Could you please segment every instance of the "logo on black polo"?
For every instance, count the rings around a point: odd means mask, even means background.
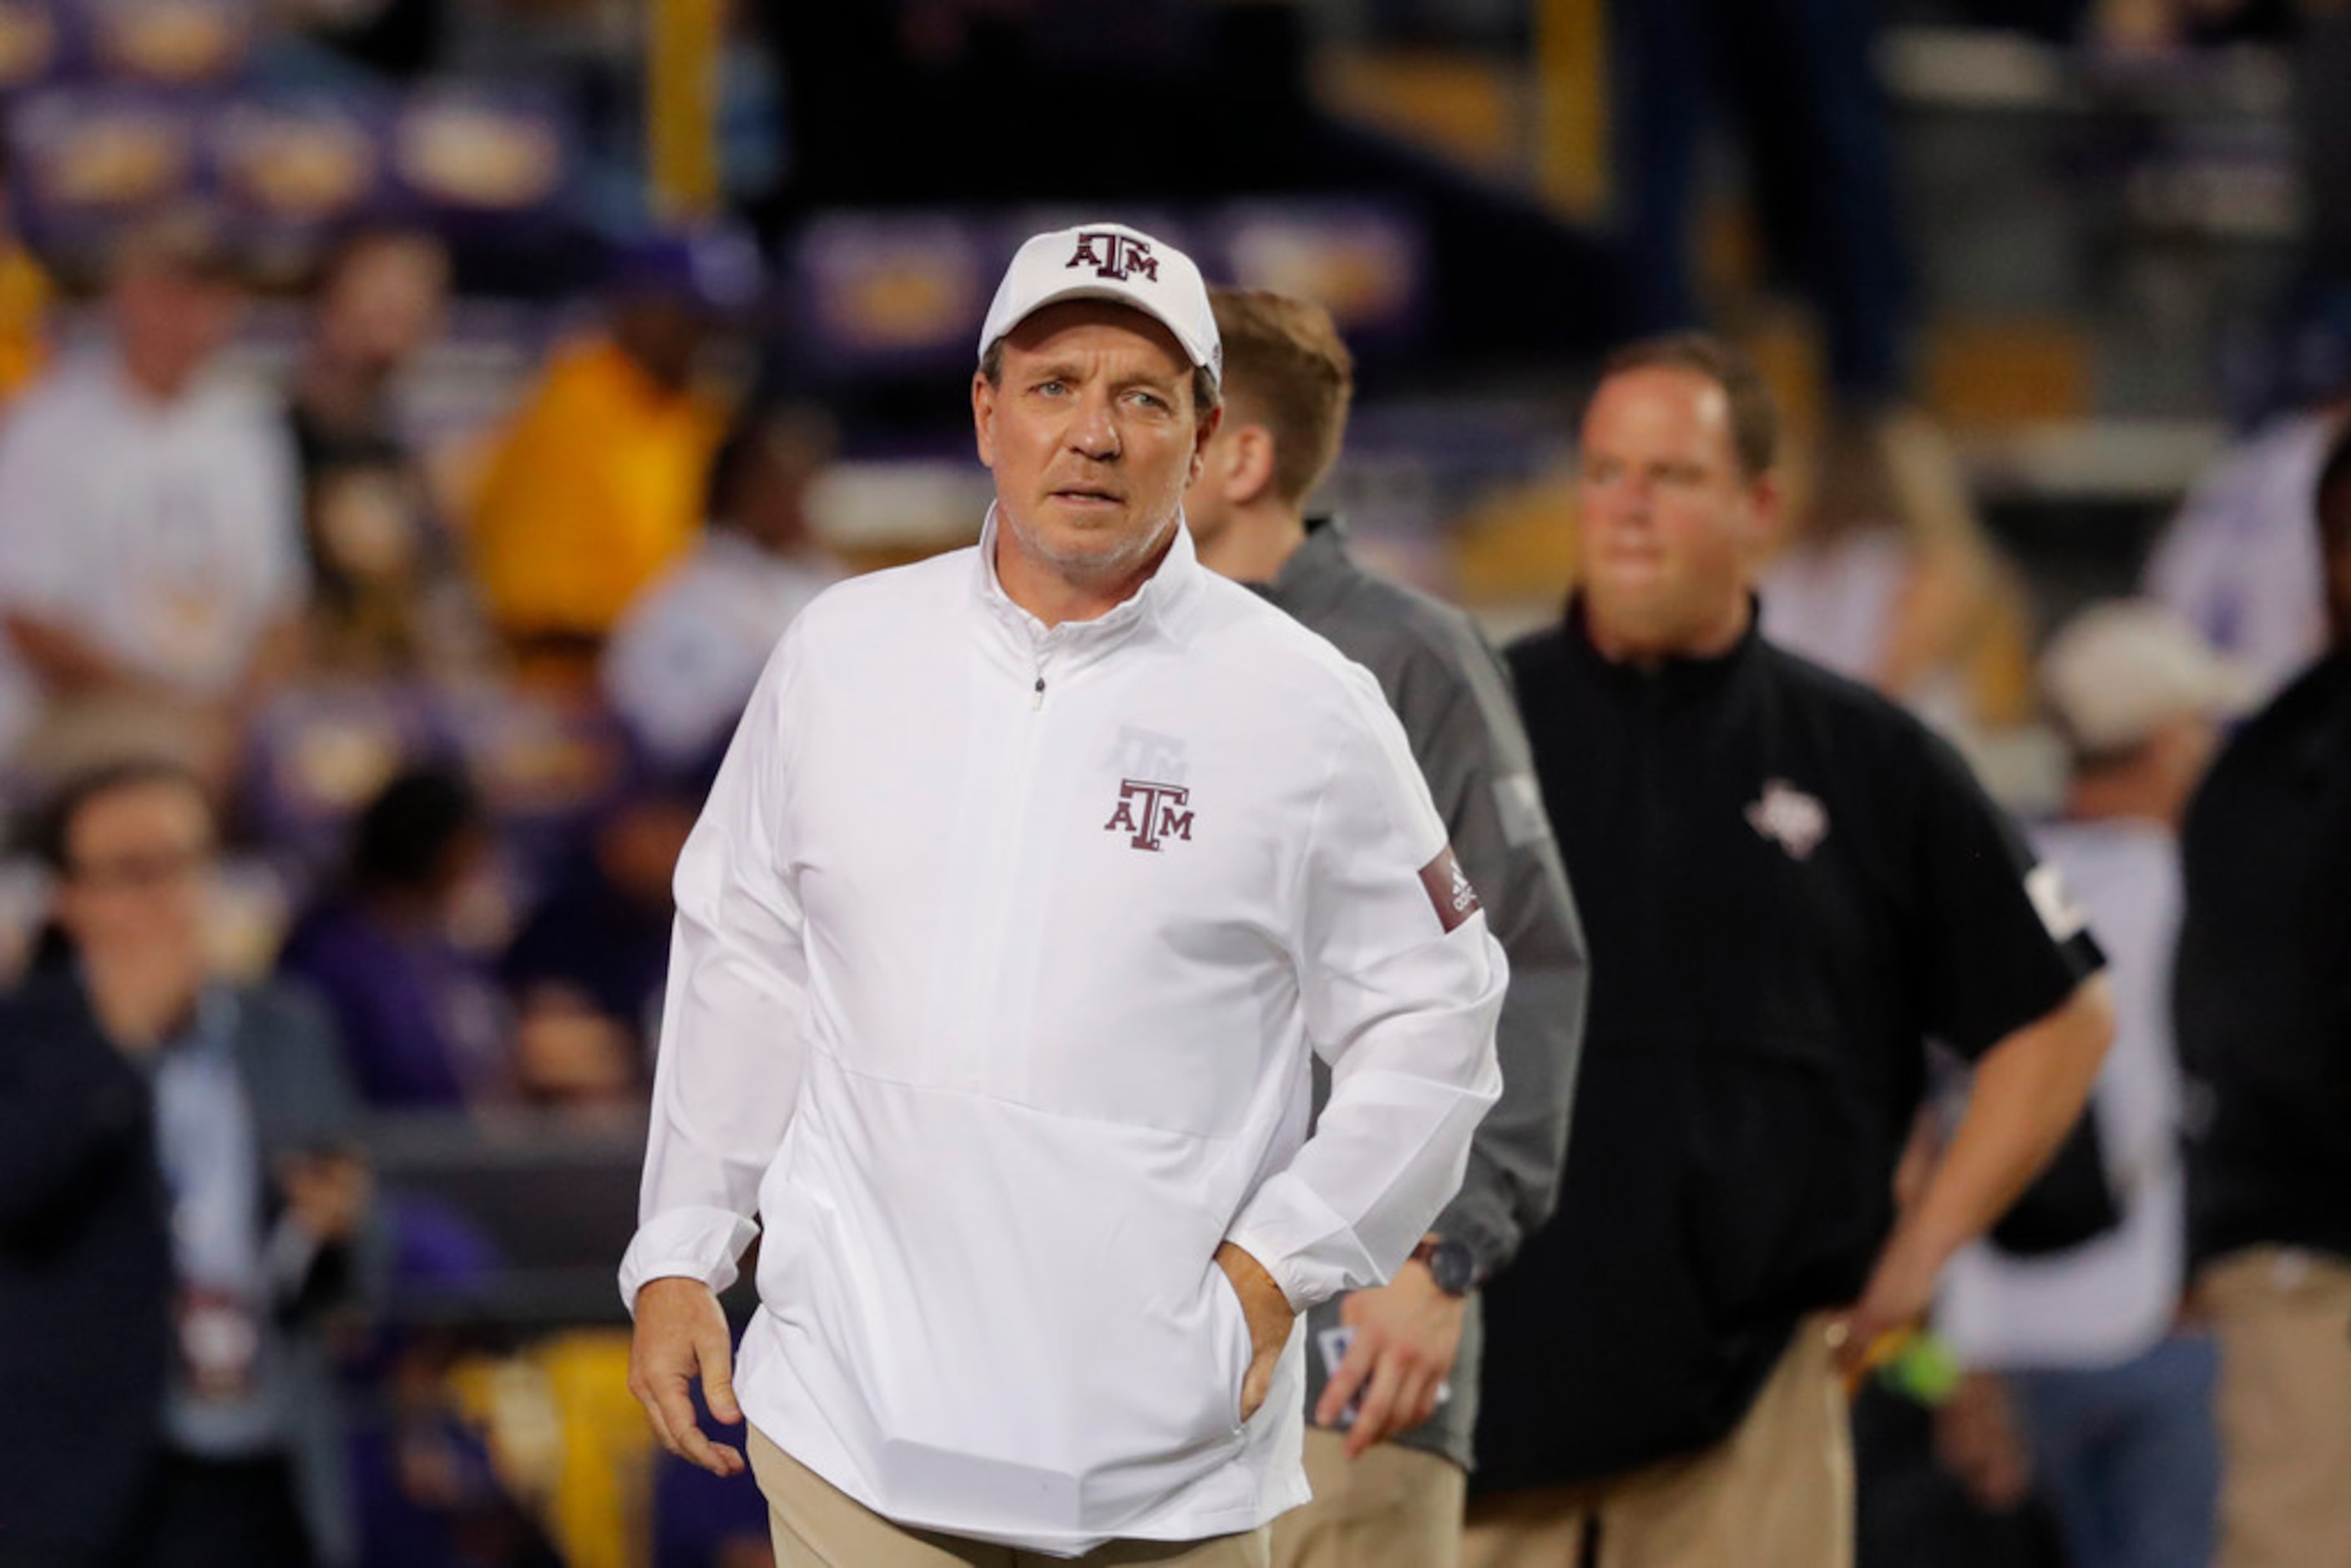
[[[1139,273],[1153,281],[1157,281],[1159,264],[1147,242],[1131,235],[1107,231],[1081,231],[1077,237],[1077,247],[1064,268],[1092,265],[1099,277],[1123,282],[1131,273]]]
[[[1777,842],[1794,861],[1806,861],[1830,831],[1829,817],[1821,800],[1783,779],[1768,779],[1759,799],[1745,809],[1746,820],[1761,837]]]
[[[1190,841],[1195,815],[1188,808],[1188,789],[1182,787],[1143,780],[1124,779],[1120,786],[1120,797],[1112,817],[1104,825],[1104,831],[1128,832],[1131,848],[1157,852],[1168,838]]]

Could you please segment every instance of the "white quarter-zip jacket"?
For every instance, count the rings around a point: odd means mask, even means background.
[[[677,923],[637,1233],[620,1272],[626,1300],[648,1279],[685,1275],[724,1290],[755,1233],[761,1305],[743,1340],[735,1384],[747,1416],[782,1448],[852,1498],[897,1523],[1071,1557],[1114,1538],[1190,1540],[1253,1529],[1302,1500],[1303,1334],[1294,1331],[1263,1407],[1244,1424],[1238,1402],[1252,1348],[1240,1304],[1211,1255],[1228,1238],[1259,1260],[1297,1308],[1387,1279],[1458,1186],[1474,1128],[1500,1089],[1492,1040],[1507,967],[1452,859],[1403,734],[1369,674],[1254,595],[1199,568],[1183,528],[1138,594],[1099,620],[1044,628],[997,584],[992,519],[979,547],[834,587],[796,620],[766,671],[677,873]],[[1332,1064],[1333,1090],[1310,1140],[1310,1049]]]

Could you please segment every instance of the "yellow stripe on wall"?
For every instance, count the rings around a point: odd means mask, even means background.
[[[720,193],[716,133],[722,0],[653,0],[648,63],[647,137],[652,205],[666,222],[675,223],[708,216],[718,209]]]
[[[1585,223],[1605,218],[1610,199],[1608,118],[1610,105],[1606,0],[1536,0],[1534,18],[1539,111],[1538,184],[1546,200],[1562,214]]]

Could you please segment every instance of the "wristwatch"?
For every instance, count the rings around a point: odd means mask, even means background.
[[[1477,1285],[1478,1269],[1473,1256],[1466,1244],[1458,1240],[1426,1237],[1416,1246],[1409,1258],[1426,1266],[1439,1290],[1455,1298],[1466,1297]]]

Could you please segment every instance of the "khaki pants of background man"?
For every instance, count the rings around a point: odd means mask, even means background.
[[[1601,1481],[1505,1494],[1471,1502],[1464,1568],[1852,1568],[1854,1558],[1854,1470],[1846,1397],[1833,1366],[1823,1317],[1801,1323],[1790,1348],[1734,1433],[1708,1449]],[[1596,1521],[1597,1558],[1585,1562],[1582,1547]]]
[[[1273,1568],[1459,1568],[1467,1478],[1461,1468],[1437,1455],[1383,1442],[1351,1462],[1345,1456],[1343,1434],[1311,1427],[1305,1436],[1304,1460],[1314,1500],[1280,1518],[1272,1527]]]
[[[1190,1542],[1114,1542],[1075,1559],[1064,1559],[933,1532],[904,1530],[864,1508],[783,1452],[756,1428],[749,1429],[748,1450],[753,1471],[769,1505],[771,1531],[779,1568],[1047,1568],[1073,1564],[1087,1568],[1269,1568],[1269,1534],[1265,1530]]]
[[[2314,1568],[2321,1564],[2351,1564],[2351,1261],[2267,1246],[2232,1254],[2206,1268],[2198,1285],[2213,1326],[2221,1358],[2216,1411],[2222,1448],[2220,1568]]]

